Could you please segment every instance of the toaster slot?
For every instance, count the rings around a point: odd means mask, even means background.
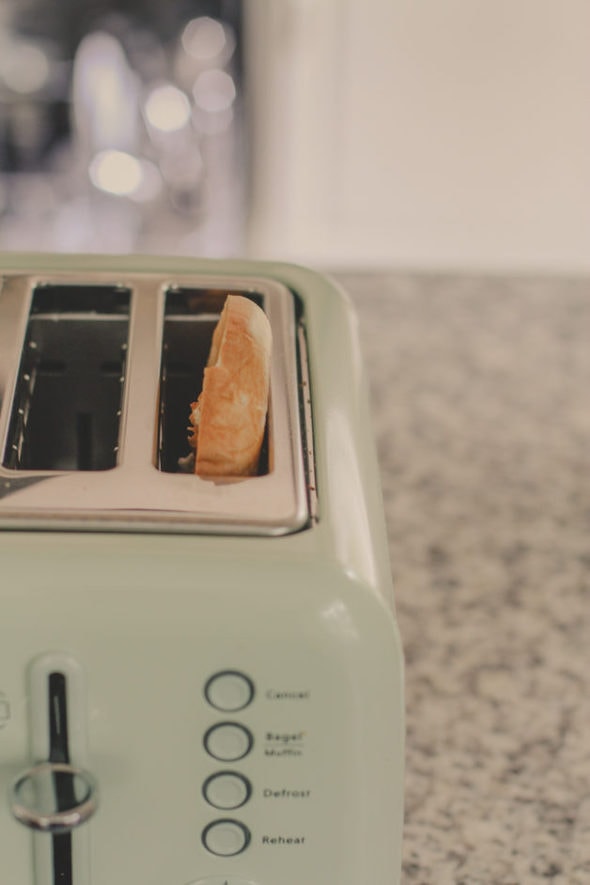
[[[306,483],[312,472],[313,449],[307,412],[301,413],[304,386],[301,374],[306,355],[298,336],[301,306],[296,295],[278,281],[262,277],[190,273],[160,274],[148,272],[116,275],[109,269],[98,272],[7,275],[0,283],[0,527],[25,525],[51,529],[176,532],[273,536],[306,529],[316,514],[310,508],[315,482]],[[211,479],[196,476],[187,460],[191,453],[188,428],[191,405],[198,397],[214,331],[229,293],[247,297],[264,309],[272,331],[269,405],[258,476]]]
[[[122,287],[97,285],[38,285],[33,291],[24,345],[21,357],[2,466],[15,470],[44,471],[106,471],[116,465],[126,356],[130,297],[130,290]]]
[[[161,364],[158,445],[158,466],[161,471],[169,473],[178,473],[190,452],[188,441],[188,430],[190,405],[199,395],[213,334],[229,290],[176,288],[166,291]],[[261,454],[258,474],[263,476],[269,472],[268,445],[268,435],[267,431]],[[239,294],[250,298],[262,307],[262,298],[256,294],[236,291],[231,294]]]

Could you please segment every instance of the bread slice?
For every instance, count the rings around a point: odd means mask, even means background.
[[[228,477],[251,476],[257,474],[268,406],[272,334],[267,316],[252,300],[243,296],[228,295],[214,333],[200,396],[191,406],[189,443],[196,451],[194,472],[201,477]]]

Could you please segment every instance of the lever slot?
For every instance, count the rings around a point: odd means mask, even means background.
[[[48,677],[49,737],[49,761],[55,763],[69,763],[67,691],[66,679],[63,673],[53,672]],[[52,835],[52,853],[53,877],[55,885],[73,885],[72,846],[72,832],[65,832]],[[55,772],[53,776],[57,810],[62,811],[75,807],[77,803],[74,787],[74,779]]]
[[[90,885],[89,846],[88,827],[82,826],[94,813],[97,806],[97,788],[94,778],[86,769],[86,694],[83,673],[76,661],[66,654],[57,652],[44,654],[32,662],[29,673],[31,768],[21,774],[14,785],[12,810],[15,817],[32,831],[35,877],[35,885]]]

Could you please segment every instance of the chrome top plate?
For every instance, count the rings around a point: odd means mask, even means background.
[[[5,274],[0,292],[0,460],[0,528],[28,528],[66,530],[155,531],[278,536],[307,527],[310,517],[304,452],[312,450],[300,417],[298,360],[303,358],[292,293],[279,282],[265,278],[225,277],[189,274],[163,275],[152,273],[111,274],[107,272]],[[273,337],[268,425],[268,473],[245,479],[211,481],[189,474],[160,471],[158,450],[162,346],[167,293],[186,288],[255,294],[270,319]],[[43,470],[15,469],[7,465],[6,457],[15,393],[18,388],[33,292],[43,286],[109,286],[130,291],[126,368],[114,466],[110,469]],[[195,377],[195,397],[201,380]]]

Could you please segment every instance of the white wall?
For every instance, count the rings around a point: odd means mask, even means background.
[[[251,253],[317,264],[590,272],[590,2],[586,0],[245,0],[249,14],[249,57],[254,84],[253,201],[249,245]]]

